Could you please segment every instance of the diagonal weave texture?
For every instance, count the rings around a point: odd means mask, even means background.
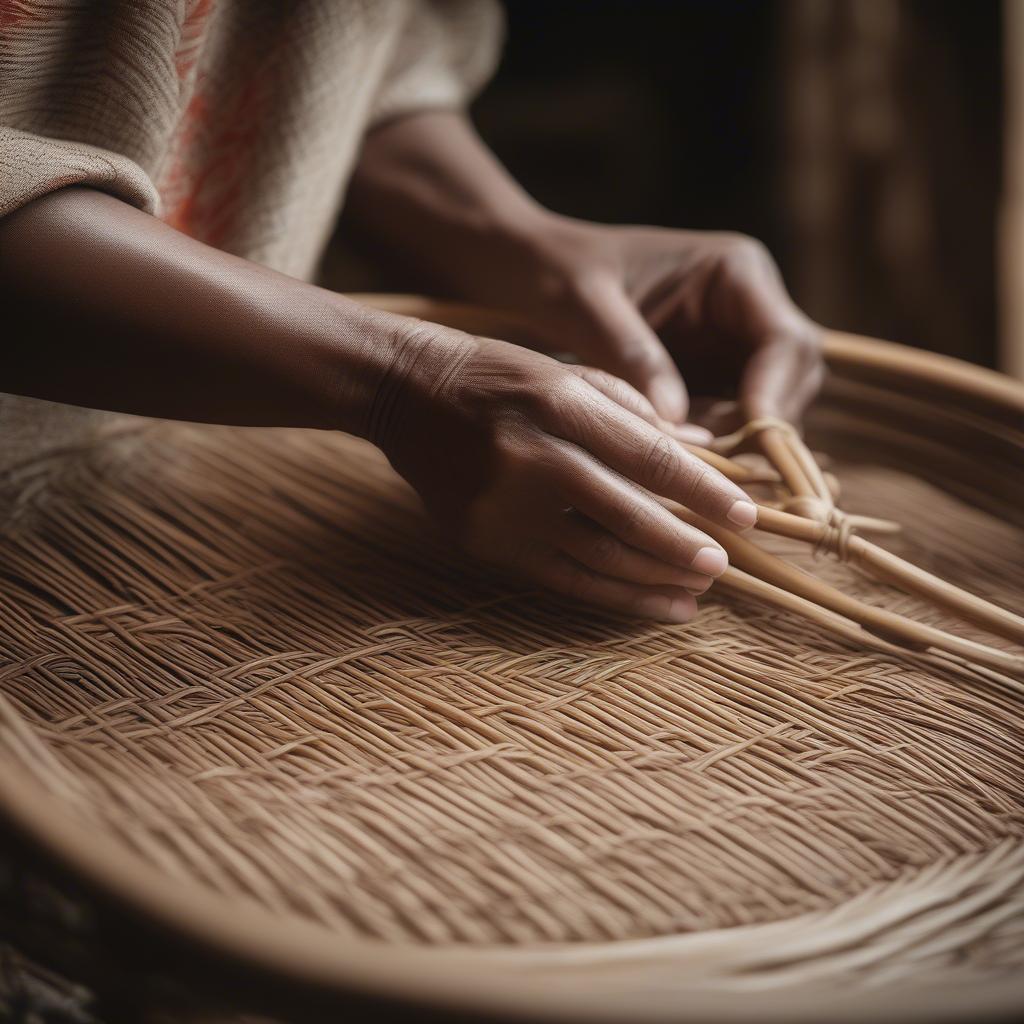
[[[627,623],[509,588],[450,555],[428,532],[409,493],[372,449],[342,436],[160,424],[129,429],[85,451],[58,453],[18,469],[5,483],[0,568],[0,758],[33,775],[82,819],[116,835],[173,878],[196,878],[219,892],[247,894],[275,911],[314,919],[341,933],[423,943],[516,944],[620,940],[771,922],[829,910],[891,881],[910,889],[924,876],[973,879],[987,855],[994,860],[1000,912],[975,915],[931,959],[986,969],[1023,965],[1024,720],[1021,694],[987,674],[938,658],[883,656],[839,644],[790,615],[711,597],[695,624],[673,628]],[[1024,534],[910,476],[876,467],[837,465],[847,510],[897,519],[913,527],[893,544],[911,559],[998,603],[1020,607]],[[771,548],[861,597],[948,627],[942,615],[792,543],[774,540]],[[895,949],[876,968],[898,970]]]

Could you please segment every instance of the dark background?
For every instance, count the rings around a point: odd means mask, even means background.
[[[812,315],[829,326],[883,336],[993,365],[996,351],[995,227],[1000,187],[1002,108],[1002,7],[996,0],[634,0],[507,0],[508,37],[502,67],[473,109],[481,133],[532,194],[557,211],[597,220],[745,231],[760,238],[774,251],[795,297]]]
[[[546,205],[580,217],[625,222],[645,222],[703,228],[735,228],[766,236],[781,233],[778,211],[771,210],[772,144],[777,134],[781,84],[778,73],[779,19],[775,4],[761,0],[693,0],[675,3],[577,0],[549,3],[507,1],[508,38],[499,72],[474,109],[479,128],[519,180]]]

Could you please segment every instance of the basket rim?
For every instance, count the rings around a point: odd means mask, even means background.
[[[834,367],[854,367],[873,370],[889,376],[931,385],[964,398],[977,399],[1009,416],[1024,416],[1024,382],[997,371],[950,356],[918,349],[898,343],[840,331],[826,331],[824,335],[824,352],[827,363]]]
[[[623,991],[619,1000],[571,988],[554,989],[544,984],[544,970],[537,970],[537,948],[501,947],[498,957],[490,947],[427,946],[341,936],[314,922],[277,916],[248,898],[222,896],[188,880],[173,880],[121,844],[62,813],[62,803],[33,781],[5,770],[0,773],[0,810],[29,849],[98,897],[101,904],[147,926],[141,947],[166,957],[187,948],[191,960],[202,964],[203,973],[250,986],[259,1010],[268,1009],[263,1000],[294,1009],[296,996],[316,1007],[337,1007],[352,999],[496,1020],[602,1024],[629,1019],[651,1023],[730,1024],[747,1019],[754,999],[761,1021],[820,1022],[823,997],[829,999],[829,1019],[840,1024],[855,1024],[865,1019],[893,1019],[897,1009],[902,1020],[928,1022],[1008,1019],[1024,1006],[1024,977],[921,987],[905,981],[838,990],[819,985],[790,985],[747,991],[686,990],[684,1006],[660,1002],[641,1008],[628,1002],[645,994],[643,987]],[[719,929],[698,934],[706,941],[743,937],[769,939],[778,924],[815,923],[822,915],[813,913],[779,922]],[[670,942],[674,935],[625,943],[595,944],[609,950]],[[882,900],[898,882],[878,888]]]
[[[145,919],[161,932],[211,958],[282,985],[314,991],[328,999],[373,998],[457,1013],[490,1014],[534,1020],[622,1020],[623,1005],[583,991],[555,993],[515,967],[537,953],[506,947],[496,959],[489,948],[405,945],[337,935],[321,925],[295,917],[284,920],[248,899],[221,896],[190,880],[172,880],[123,845],[61,812],[65,803],[15,768],[13,761],[0,754],[0,815],[30,848],[113,905]],[[837,366],[857,366],[924,382],[963,396],[995,403],[1003,412],[1024,415],[1024,383],[947,356],[919,352],[898,344],[828,331],[825,340],[826,359]],[[921,988],[904,982],[845,992],[828,992],[829,1014],[832,1020],[859,1020],[871,1012],[889,1018],[897,1007],[906,1019],[947,1020],[1008,1015],[1024,1007],[1024,979],[1011,979]],[[630,1015],[637,1020],[737,1021],[745,1018],[755,998],[759,1016],[767,1020],[819,1020],[824,992],[820,987],[791,986],[757,993],[687,992],[685,1007],[635,1008]],[[772,929],[775,922],[745,928]],[[716,930],[735,936],[736,928]]]

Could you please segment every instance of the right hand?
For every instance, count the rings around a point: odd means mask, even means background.
[[[668,512],[653,495],[671,499],[732,530],[753,525],[757,510],[739,487],[686,451],[679,440],[705,443],[710,436],[699,427],[670,425],[658,417],[648,400],[626,383],[600,370],[562,364],[541,354],[503,342],[471,336],[423,322],[410,321],[398,357],[376,393],[368,434],[421,496],[430,514],[467,552],[567,596],[630,616],[673,622],[687,622],[696,612],[696,599],[727,566],[727,554],[714,539]]]

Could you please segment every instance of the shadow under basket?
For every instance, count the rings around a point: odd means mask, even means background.
[[[53,451],[8,473],[0,486],[0,811],[18,852],[8,880],[58,894],[59,911],[4,924],[24,950],[98,986],[114,961],[121,985],[300,1018],[337,1019],[354,1008],[551,1021],[934,1020],[995,1017],[1024,1011],[1024,687],[1020,679],[934,652],[873,650],[778,609],[712,591],[689,626],[627,622],[510,585],[449,551],[428,529],[410,492],[373,448],[341,435],[130,421],[81,449]],[[841,484],[844,509],[904,524],[884,545],[993,603],[1020,612],[1024,593],[1024,387],[992,373],[888,344],[833,334],[827,341],[831,380],[808,422],[808,439]],[[806,545],[769,537],[764,546],[850,594],[970,638],[980,633]]]

